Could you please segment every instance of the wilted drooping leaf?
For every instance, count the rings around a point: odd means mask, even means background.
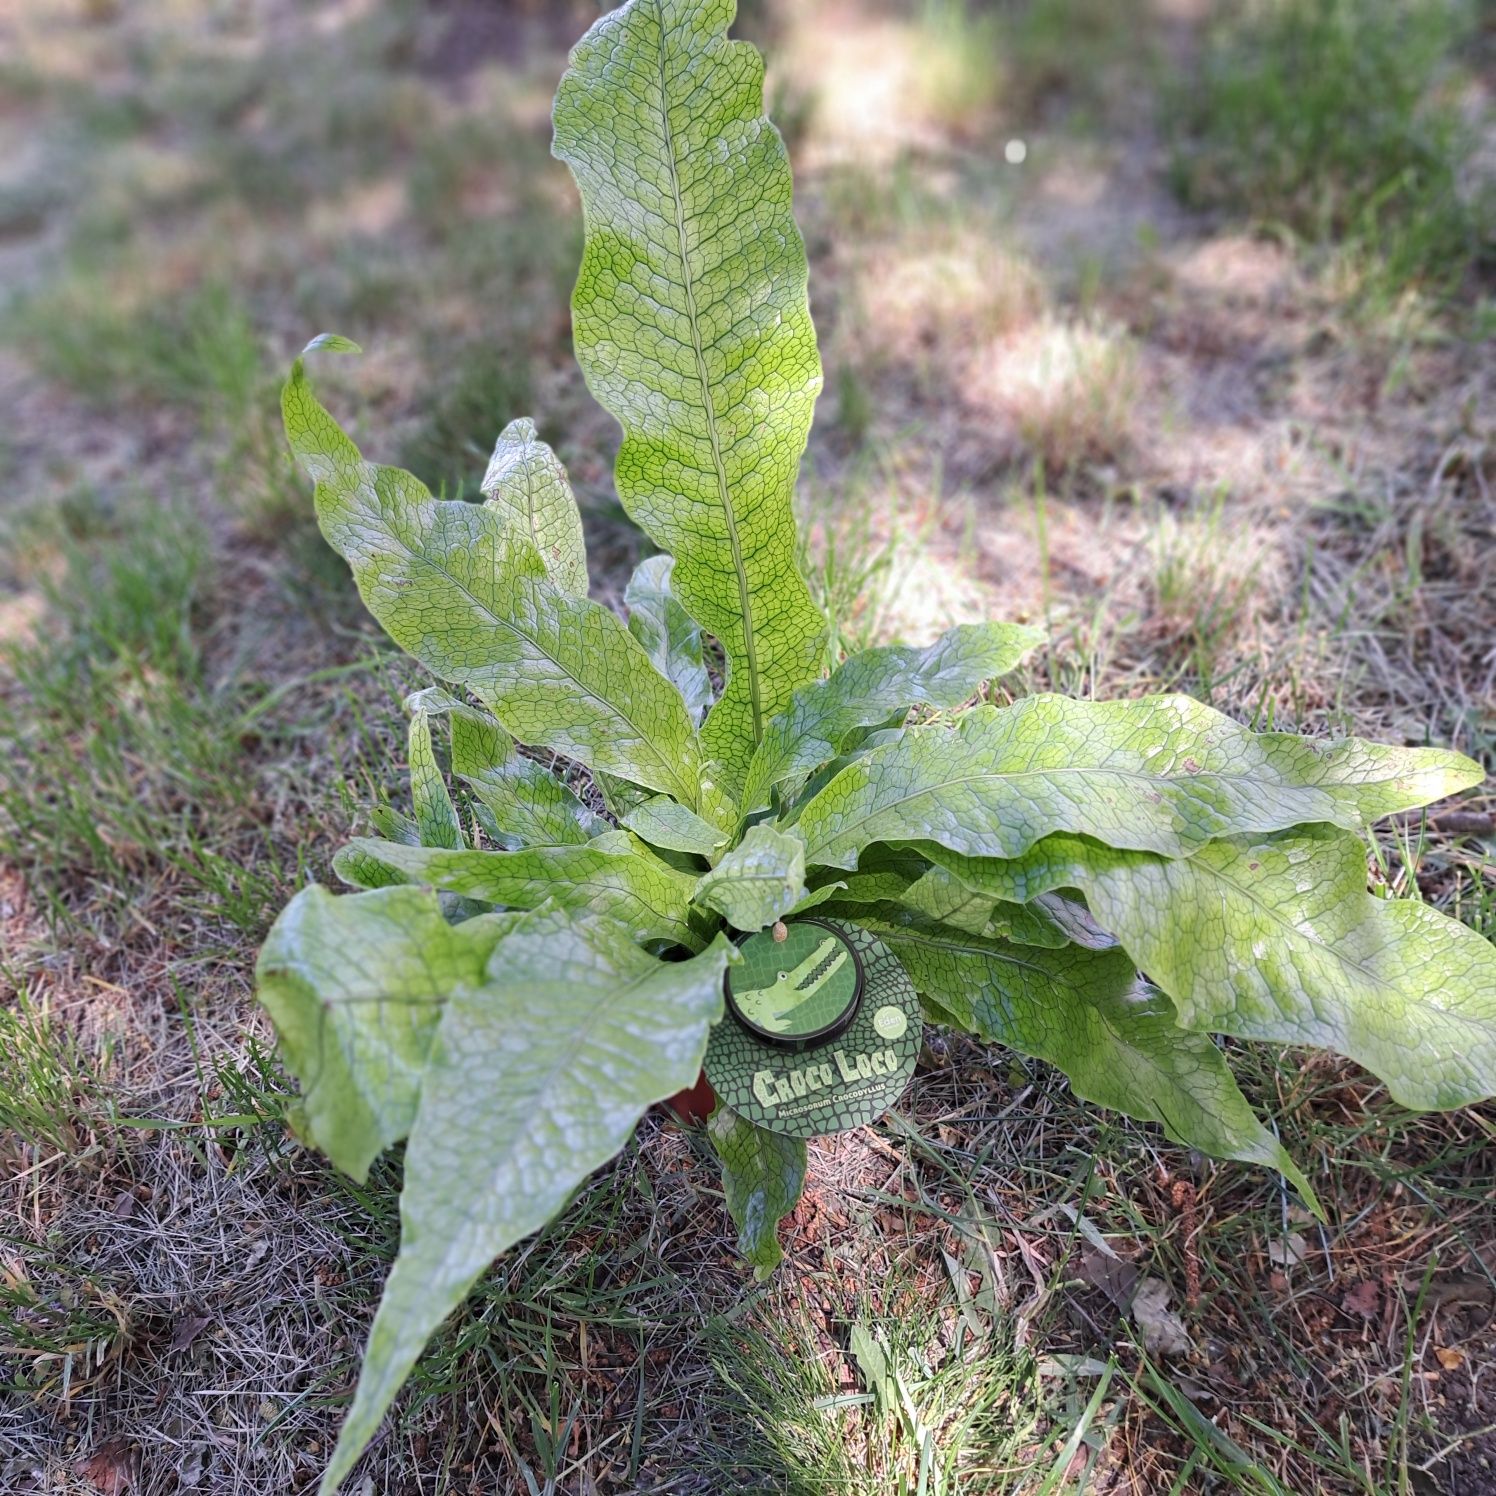
[[[495,915],[450,926],[434,893],[404,886],[339,897],[314,884],[297,895],[277,919],[260,953],[257,968],[257,994],[275,1021],[282,1055],[301,1085],[303,1113],[311,1140],[347,1173],[362,1181],[374,1157],[407,1134],[414,1115],[431,1040],[443,1004],[455,988],[480,981],[490,954],[514,919]]]
[[[889,945],[935,1011],[957,1027],[1051,1063],[1067,1073],[1078,1096],[1161,1126],[1172,1139],[1213,1155],[1267,1165],[1283,1172],[1309,1203],[1315,1203],[1314,1192],[1286,1152],[1254,1114],[1211,1038],[1179,1029],[1171,1002],[1139,980],[1134,964],[1120,947],[1093,951],[1077,946],[1055,949],[1025,946],[912,921],[898,924],[870,921],[865,923]]]
[[[1383,1079],[1396,1100],[1413,1108],[1461,1106],[1496,1093],[1496,947],[1478,933],[1418,901],[1377,898],[1366,892],[1365,852],[1359,839],[1325,826],[1310,826],[1263,839],[1235,838],[1211,844],[1185,863],[1112,864],[1082,885],[1099,920],[1118,934],[1134,956],[1175,999],[1183,1024],[1239,1037],[1319,1046],[1347,1054]]]
[[[1367,893],[1365,855],[1360,839],[1324,824],[1263,836],[1214,840],[1185,860],[1108,849],[1084,837],[1048,837],[1016,861],[964,858],[928,849],[971,887],[1004,896],[1030,896],[1059,886],[1081,889],[1099,925],[1116,934],[1136,963],[1173,998],[1181,1025],[1251,1039],[1320,1046],[1345,1054],[1382,1078],[1397,1101],[1412,1108],[1452,1108],[1496,1094],[1496,945],[1420,901],[1380,899]]]

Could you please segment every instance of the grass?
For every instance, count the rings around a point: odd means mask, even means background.
[[[476,496],[496,434],[532,406],[533,378],[523,354],[482,341],[455,350],[451,371],[431,390],[430,408],[416,432],[403,445],[399,460],[447,497]]]
[[[1083,466],[1110,463],[1125,455],[1133,442],[1140,381],[1136,346],[1126,330],[1096,318],[1076,320],[1045,316],[974,352],[967,398],[1009,426],[1031,458],[1041,461],[1047,471],[1059,478]]]
[[[262,354],[245,309],[223,283],[204,285],[182,297],[163,294],[167,288],[150,285],[140,270],[112,286],[87,268],[21,305],[17,335],[42,373],[70,387],[93,404],[168,405],[204,416],[243,413],[255,399],[262,376]]]
[[[0,778],[0,853],[40,891],[53,924],[67,925],[77,912],[62,891],[85,883],[90,908],[133,905],[146,878],[195,873],[229,916],[256,926],[243,903],[249,889],[233,877],[207,842],[246,802],[230,715],[203,691],[202,665],[194,612],[208,583],[205,537],[193,514],[138,499],[112,513],[95,511],[95,528],[81,536],[64,531],[51,551],[31,541],[31,560],[42,576],[42,636],[7,650],[8,681],[0,698],[0,740],[6,747]]]
[[[925,0],[918,6],[908,45],[913,57],[913,91],[924,114],[961,138],[979,138],[998,119],[1016,128],[1029,128],[1060,107],[1091,121],[1114,104],[1120,78],[1146,62],[1147,32],[1136,24],[1136,7],[1102,0],[1029,0],[1013,5],[986,4],[978,0]]]
[[[1000,21],[990,8],[969,4],[967,0],[924,0],[918,10],[917,27],[909,47],[914,59],[915,92],[925,112],[946,127],[963,126],[992,110],[1002,95],[1003,77],[1001,63],[1003,34]]]
[[[758,1305],[738,1323],[719,1319],[708,1324],[704,1340],[720,1386],[716,1393],[721,1418],[751,1421],[752,1433],[746,1447],[719,1445],[714,1466],[736,1482],[733,1489],[863,1493],[924,1490],[935,1494],[981,1488],[999,1472],[1016,1473],[1020,1450],[1039,1422],[1043,1400],[1031,1364],[970,1331],[959,1315],[956,1288],[911,1278],[891,1282],[888,1297],[905,1311],[902,1315],[878,1314],[864,1303],[849,1323],[834,1324],[830,1345],[826,1327],[805,1315],[802,1304]],[[1014,1398],[1028,1403],[1027,1416],[1015,1415]]]
[[[1228,542],[1227,495],[1219,490],[1202,507],[1202,513],[1179,516],[1160,514],[1155,531],[1156,561],[1152,580],[1160,650],[1165,659],[1177,660],[1177,671],[1199,697],[1210,701],[1227,666],[1225,651],[1249,638],[1258,597],[1266,590],[1261,546],[1239,536]]]
[[[265,922],[375,805],[403,805],[400,699],[416,677],[376,644],[280,450],[274,394],[285,359],[313,333],[335,327],[370,350],[327,374],[373,456],[412,462],[435,486],[470,494],[500,425],[529,412],[567,449],[604,595],[616,595],[638,545],[607,510],[611,442],[570,361],[566,304],[579,227],[536,100],[562,63],[551,16],[514,8],[515,49],[444,73],[438,21],[401,5],[322,23],[188,20],[146,4],[89,25],[31,6],[12,74],[18,163],[0,195],[0,222],[17,289],[0,324],[0,387],[12,409],[0,576],[0,1188],[0,1489],[76,1489],[118,1464],[141,1492],[306,1490],[325,1456],[397,1237],[398,1156],[356,1186],[295,1142],[293,1100],[249,991]],[[1445,742],[1496,755],[1489,372],[1458,322],[1471,303],[1434,165],[1380,201],[1368,161],[1411,162],[1415,136],[1455,173],[1468,169],[1449,109],[1462,72],[1422,8],[1263,6],[1184,38],[1200,89],[1153,111],[1147,61],[1182,40],[1135,9],[1080,0],[925,6],[825,26],[828,10],[765,2],[755,19],[795,113],[797,187],[829,384],[801,489],[812,582],[849,646],[991,615],[1046,622],[1055,643],[1015,684],[1113,696],[1178,685],[1250,722]],[[1494,1114],[1407,1115],[1353,1068],[1318,1055],[1231,1046],[1232,1065],[1330,1207],[1324,1228],[1293,1216],[1275,1178],[1191,1156],[1127,1121],[1080,1105],[1046,1068],[938,1035],[906,1100],[879,1125],[818,1143],[778,1277],[756,1289],[740,1273],[705,1140],[656,1117],[550,1228],[499,1261],[432,1347],[363,1471],[376,1490],[1036,1493],[1482,1490],[1496,1457],[1489,1389]],[[1496,933],[1489,797],[1472,796],[1455,819],[1408,820],[1371,847],[1371,883]],[[1180,120],[1184,174],[1215,160],[1231,193],[1149,234],[1146,263],[1101,255],[1112,199],[1095,198],[1078,239],[1022,231],[1091,189],[1076,160],[1167,186],[1168,152],[1145,127]],[[1151,1353],[1097,1242],[1166,1288],[1193,1347],[1174,1359]],[[887,141],[848,150],[832,62],[855,49],[858,89],[894,67]],[[1259,222],[1293,222],[1290,267],[1345,273],[1255,281]],[[1450,299],[1453,318],[1412,335],[1396,301],[1409,284]],[[1353,66],[1300,88],[1284,35],[1326,59],[1355,39]],[[1196,249],[1248,274],[1193,276]],[[1021,174],[1000,163],[1006,139],[1030,140]]]
[[[115,283],[82,266],[21,304],[13,315],[15,337],[43,373],[76,392],[95,414],[101,408],[165,413],[194,421],[236,514],[252,532],[304,530],[305,514],[275,416],[275,387],[264,340],[244,299],[220,279],[209,279],[178,296],[157,285],[150,273],[136,266],[118,274]]]
[[[34,1170],[44,1166],[44,1158],[65,1157],[71,1165],[95,1152],[94,1140],[102,1129],[101,1066],[84,1054],[77,1037],[43,1011],[34,996],[21,989],[12,1006],[0,1014],[0,1077],[5,1083],[0,1095],[0,1131],[19,1144],[19,1158],[10,1161],[12,1167]]]
[[[1378,307],[1387,308],[1412,291],[1438,301],[1461,283],[1487,251],[1496,204],[1488,185],[1465,180],[1476,139],[1459,102],[1465,80],[1459,59],[1473,40],[1474,18],[1468,6],[1428,0],[1256,0],[1225,20],[1207,44],[1198,76],[1179,96],[1177,118],[1190,139],[1175,160],[1175,180],[1187,201],[1242,210],[1270,228],[1283,228],[1333,253],[1341,276]]]

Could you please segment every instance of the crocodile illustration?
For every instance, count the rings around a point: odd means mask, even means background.
[[[771,985],[734,994],[736,1005],[745,1018],[762,1030],[778,1034],[802,1034],[814,1032],[836,1018],[842,1007],[840,1000],[831,1006],[833,1010],[820,1014],[815,1010],[826,1003],[816,1001],[829,980],[851,958],[847,949],[836,937],[829,936],[792,970],[779,972]]]

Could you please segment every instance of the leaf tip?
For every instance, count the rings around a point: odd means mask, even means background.
[[[1329,1226],[1329,1218],[1317,1194],[1301,1171],[1295,1168],[1293,1174],[1288,1176],[1290,1182],[1297,1190],[1304,1205],[1322,1226]]]
[[[298,361],[308,354],[318,351],[325,351],[350,354],[361,354],[363,350],[359,344],[339,334],[327,332],[316,336],[307,343],[298,357]]]

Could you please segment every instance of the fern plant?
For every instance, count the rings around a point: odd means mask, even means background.
[[[565,471],[527,421],[502,433],[478,504],[435,499],[410,473],[368,462],[314,396],[300,358],[283,392],[288,439],[314,484],[318,522],[385,631],[441,681],[409,699],[412,814],[376,812],[377,837],[352,840],[334,865],[356,894],[307,887],[284,910],[261,952],[257,982],[301,1091],[300,1128],[335,1164],[361,1180],[380,1152],[406,1139],[401,1249],[372,1329],[356,1396],[322,1486],[332,1492],[363,1449],[430,1336],[494,1257],[553,1218],[584,1178],[622,1148],[645,1108],[696,1081],[742,936],[814,912],[891,951],[919,992],[926,1017],[1059,1066],[1080,1096],[1147,1121],[1205,1153],[1279,1168],[1312,1207],[1313,1191],[1239,1090],[1212,1035],[1327,1047],[1360,1062],[1410,1108],[1453,1108],[1496,1092],[1496,949],[1427,906],[1368,894],[1364,838],[1369,822],[1477,784],[1481,769],[1454,752],[1256,732],[1177,694],[1106,704],[1033,694],[1003,706],[972,701],[1042,641],[1033,629],[1000,623],[953,628],[928,649],[888,647],[829,661],[827,625],[798,569],[792,493],[821,378],[786,151],[763,111],[760,57],[727,35],[733,0],[627,0],[580,41],[555,101],[555,149],[579,184],[587,231],[574,304],[575,350],[593,392],[624,428],[616,472],[621,501],[659,549],[628,583],[628,622],[588,596],[581,524]],[[779,1259],[776,1230],[805,1178],[805,1142],[719,1106],[710,1123],[743,1256],[762,1274]],[[454,803],[432,739],[439,726],[461,794]],[[725,682],[717,692],[702,639],[720,647]]]

